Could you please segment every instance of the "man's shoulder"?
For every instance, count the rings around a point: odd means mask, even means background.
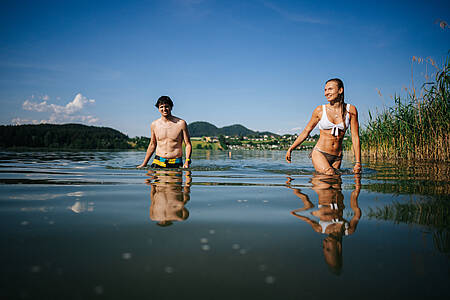
[[[161,120],[159,117],[158,119],[157,119],[153,121],[152,120],[151,126],[155,126],[159,124]]]
[[[178,117],[172,116],[173,118],[173,122],[175,123],[183,126],[187,124],[186,121]]]

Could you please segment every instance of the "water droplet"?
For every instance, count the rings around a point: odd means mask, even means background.
[[[273,276],[268,276],[265,278],[265,282],[268,284],[273,284],[275,281],[275,277]]]
[[[202,245],[201,248],[203,251],[209,251],[210,250],[210,246],[206,244],[204,245]]]
[[[267,266],[263,264],[262,264],[258,266],[259,271],[263,271],[267,270]]]
[[[204,244],[208,243],[208,239],[206,238],[202,238],[201,237],[200,242]]]
[[[210,229],[212,230],[209,230],[209,234],[214,235],[215,234],[215,230],[214,229]]]
[[[246,249],[242,249],[238,252],[240,252],[240,254],[244,255],[248,252],[247,251]]]
[[[124,253],[123,252],[122,257],[124,260],[128,260],[132,258],[132,254],[130,253]]]
[[[33,274],[34,273],[39,273],[41,271],[41,267],[37,265],[33,266],[30,268],[30,270]]]
[[[264,203],[268,203],[270,201],[266,200],[263,200]]]
[[[27,221],[23,221],[20,223],[22,226],[26,226],[29,225],[29,222]]]
[[[174,268],[169,266],[165,267],[164,271],[169,274],[173,273],[174,272]]]
[[[94,292],[98,295],[100,295],[104,293],[104,289],[103,286],[99,285],[100,286],[95,286],[94,288]]]
[[[232,247],[233,250],[237,250],[240,249],[240,245],[238,244],[233,244]]]

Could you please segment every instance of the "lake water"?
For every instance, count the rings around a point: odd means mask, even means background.
[[[152,171],[134,169],[144,158],[144,152],[0,152],[0,254],[1,266],[0,295],[2,299],[279,299],[384,299],[401,298],[416,299],[448,295],[450,291],[449,174],[447,165],[423,164],[400,166],[395,163],[364,163],[364,172],[360,178],[351,174],[351,157],[345,157],[342,175],[333,177],[314,174],[307,152],[297,151],[293,153],[293,164],[284,163],[284,151],[241,151],[225,152],[195,151],[191,171]]]

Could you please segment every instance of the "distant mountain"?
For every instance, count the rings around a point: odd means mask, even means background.
[[[199,121],[200,122],[194,122],[190,124],[188,124],[188,128],[190,135],[194,137],[209,136],[216,136],[219,131],[219,128],[218,128],[214,125],[207,122],[203,122]]]
[[[258,133],[247,128],[242,125],[238,124],[234,124],[236,125],[226,126],[219,129],[219,134],[221,134],[227,136],[241,136],[258,135]]]
[[[202,121],[199,121],[188,124],[188,128],[189,132],[192,137],[211,136],[217,136],[221,135],[228,136],[239,136],[262,135],[271,135],[278,136],[278,135],[267,131],[263,132],[253,131],[249,129],[242,125],[238,124],[223,127],[219,128],[212,124],[207,122]]]

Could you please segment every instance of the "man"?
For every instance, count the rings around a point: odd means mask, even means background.
[[[186,170],[185,181],[183,186],[183,175],[182,170],[150,170],[147,174],[150,178],[146,179],[146,183],[151,186],[150,220],[157,221],[159,226],[169,226],[175,221],[185,221],[189,216],[189,212],[185,206],[185,205],[190,199],[190,188],[192,180],[191,172]]]
[[[161,96],[155,105],[158,109],[162,117],[152,122],[151,127],[151,140],[148,147],[144,161],[137,168],[145,167],[156,149],[155,156],[151,166],[153,168],[180,168],[178,167],[188,168],[191,162],[191,156],[192,148],[186,122],[179,118],[172,115],[173,101],[167,96]],[[181,147],[184,140],[186,151],[186,160],[184,164],[182,158],[183,152]]]

